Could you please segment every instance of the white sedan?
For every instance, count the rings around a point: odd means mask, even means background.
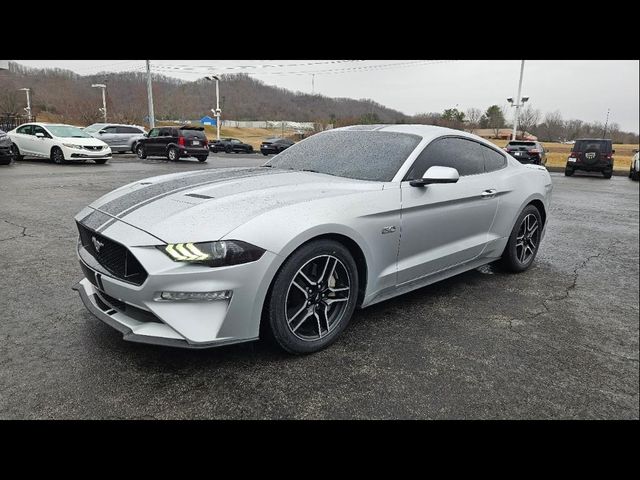
[[[63,124],[29,123],[20,126],[7,133],[13,143],[12,147],[15,158],[19,160],[25,157],[50,158],[54,163],[61,164],[70,161],[82,161],[91,160],[99,164],[104,164],[111,158],[112,154],[110,147],[104,142],[94,138],[78,127]]]

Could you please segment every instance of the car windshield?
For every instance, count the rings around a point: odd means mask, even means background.
[[[97,131],[101,129],[108,124],[94,124],[84,128],[84,131],[87,132],[92,133]]]
[[[287,148],[264,165],[275,168],[308,171],[362,180],[381,181],[391,181],[399,169],[421,140],[420,136],[406,133],[375,131],[331,131],[317,134]]]
[[[66,138],[93,138],[88,133],[77,127],[65,125],[47,125],[46,128],[52,134],[57,137]]]

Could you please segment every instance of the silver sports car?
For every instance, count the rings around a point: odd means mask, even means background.
[[[79,231],[78,254],[85,277],[75,287],[87,308],[102,321],[123,333],[125,340],[192,348],[201,348],[255,340],[264,332],[290,353],[311,353],[331,344],[346,327],[354,311],[497,260],[514,273],[524,271],[532,264],[544,234],[552,187],[550,176],[544,167],[522,164],[483,138],[460,131],[426,125],[365,125],[341,128],[313,135],[275,156],[261,167],[212,169],[154,177],[126,185],[98,199],[75,217]]]

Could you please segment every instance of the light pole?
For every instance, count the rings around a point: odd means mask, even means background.
[[[21,88],[18,90],[27,92],[26,93],[27,102],[27,106],[25,109],[26,112],[28,117],[28,121],[30,122],[32,117],[31,114],[31,110],[30,93],[31,89],[29,88]]]
[[[521,92],[522,86],[524,65],[525,61],[523,59],[521,62],[520,76],[519,81],[518,92],[516,98],[516,104],[513,103],[513,98],[508,98],[507,100],[511,105],[516,107],[515,113],[513,133],[512,134],[512,140],[516,140],[518,123],[519,121],[519,110],[522,105],[530,98],[528,97],[521,97]]]
[[[216,117],[217,136],[217,140],[220,140],[220,122],[221,110],[219,106],[219,76],[206,76],[205,79],[209,81],[215,81],[216,89],[216,108],[214,112]]]
[[[152,92],[152,82],[150,64],[150,60],[146,60],[147,78],[147,85],[148,105],[148,109],[149,121],[150,129],[155,127],[155,121],[153,101]]]
[[[106,85],[104,84],[92,84],[91,86],[94,88],[101,88],[102,90],[102,95],[103,107],[99,109],[103,114],[104,122],[105,123],[107,123],[107,118],[106,97]]]

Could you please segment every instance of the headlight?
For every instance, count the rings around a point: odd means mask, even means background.
[[[212,267],[216,267],[240,264],[256,261],[264,254],[265,250],[242,241],[228,240],[230,241],[222,241],[195,243],[186,243],[170,244],[157,247],[170,257],[173,261],[203,264]]]
[[[69,148],[74,149],[78,149],[80,150],[84,148],[80,145],[72,144],[63,143],[62,145]]]

